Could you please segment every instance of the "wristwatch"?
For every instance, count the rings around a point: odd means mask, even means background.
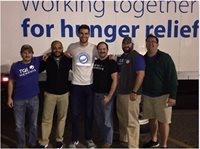
[[[137,92],[132,90],[131,92],[135,94],[137,94]]]

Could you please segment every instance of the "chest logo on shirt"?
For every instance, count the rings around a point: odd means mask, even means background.
[[[95,70],[99,70],[103,71],[104,70],[104,66],[100,64],[94,64],[93,69]]]
[[[29,68],[30,70],[34,69],[34,65],[30,65]]]
[[[126,60],[126,64],[129,64],[130,62],[130,60]]]
[[[89,60],[90,58],[88,54],[84,52],[83,52],[79,54],[78,57],[78,61],[82,64],[86,64]]]
[[[29,67],[21,69],[19,69],[19,74],[20,72],[19,76],[25,76],[31,73],[36,72],[36,70],[34,66],[35,65],[30,65]]]

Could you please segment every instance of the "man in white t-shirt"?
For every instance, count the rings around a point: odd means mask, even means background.
[[[70,102],[70,110],[72,126],[72,134],[71,141],[72,141],[69,146],[71,148],[76,148],[79,142],[78,140],[79,134],[79,126],[80,122],[79,117],[82,106],[84,106],[84,110],[85,126],[84,125],[85,131],[85,139],[87,144],[87,148],[96,147],[92,139],[92,132],[93,110],[93,105],[94,93],[92,87],[93,79],[93,75],[92,71],[95,59],[96,56],[97,58],[97,52],[96,45],[93,44],[88,42],[90,31],[89,26],[87,25],[81,25],[79,28],[78,32],[78,36],[80,41],[75,43],[70,44],[66,52],[66,53],[72,57],[72,84]]]

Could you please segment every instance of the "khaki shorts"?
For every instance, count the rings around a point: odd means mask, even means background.
[[[164,95],[156,97],[151,97],[144,95],[142,96],[143,104],[143,114],[144,118],[149,119],[156,119],[162,123],[171,123],[172,109],[172,107],[168,107],[167,102],[169,95]]]

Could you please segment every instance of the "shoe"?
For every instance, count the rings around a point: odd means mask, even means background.
[[[151,148],[158,147],[160,145],[158,141],[155,142],[151,140],[142,146],[144,147],[142,148]]]
[[[48,144],[46,145],[37,144],[39,145],[35,148],[47,148],[48,146]]]
[[[79,141],[73,141],[69,144],[69,148],[77,148],[77,146],[79,143]]]
[[[34,144],[36,145],[28,145],[28,148],[38,148],[38,144]]]
[[[104,144],[100,147],[103,148],[110,148],[111,145],[109,144]]]
[[[123,147],[121,148],[128,148],[128,142],[120,141],[119,141],[121,146]]]
[[[94,142],[92,141],[94,140],[88,140],[86,141],[87,147],[88,148],[95,148],[96,146]]]
[[[63,147],[63,142],[59,141],[60,142],[56,142],[56,148],[58,149],[62,149]]]

